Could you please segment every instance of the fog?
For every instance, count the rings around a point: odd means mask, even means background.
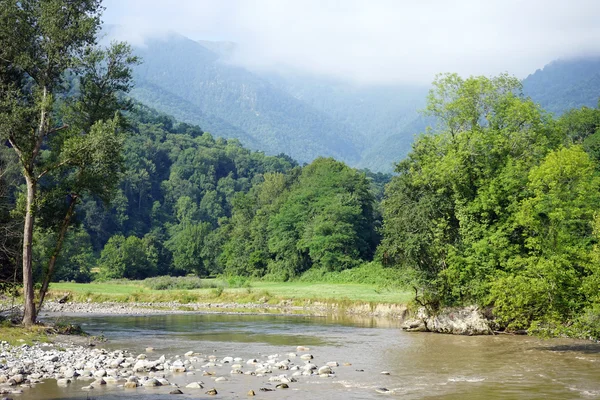
[[[438,72],[457,72],[463,75],[491,75],[506,71],[522,79],[554,59],[600,54],[600,0],[534,0],[411,0],[209,0],[105,0],[104,23],[121,25],[121,37],[141,46],[147,37],[159,37],[167,32],[175,31],[195,40],[233,41],[237,44],[234,61],[248,67],[257,69],[292,70],[298,72],[320,74],[365,83],[429,83]]]

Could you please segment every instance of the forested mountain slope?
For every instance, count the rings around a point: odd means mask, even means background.
[[[239,139],[245,146],[271,154],[285,153],[301,162],[309,162],[319,156],[332,156],[357,167],[379,171],[392,172],[394,164],[403,158],[409,151],[416,135],[421,134],[428,123],[418,112],[425,107],[428,85],[358,85],[334,79],[289,72],[253,71],[231,63],[236,44],[228,42],[195,41],[174,33],[165,37],[149,39],[135,50],[145,61],[135,72],[135,88],[131,95],[144,103],[181,121],[199,125],[206,131],[222,137]],[[548,111],[559,115],[571,108],[596,105],[600,96],[600,58],[591,57],[555,61],[527,77],[523,82],[524,93]]]
[[[570,109],[584,106],[595,107],[600,97],[600,57],[589,57],[554,61],[527,77],[523,82],[525,94],[531,97],[535,102],[540,104],[545,110],[559,115]]]
[[[168,38],[149,39],[144,46],[136,48],[136,52],[145,62],[135,70],[136,89],[132,93],[133,97],[161,111],[171,113],[183,121],[199,124],[205,130],[222,136],[239,138],[244,144],[271,154],[285,153],[300,161],[310,161],[318,156],[333,156],[351,163],[357,162],[360,155],[359,145],[351,138],[356,136],[349,127],[277,88],[266,80],[249,71],[220,61],[219,55],[199,43],[172,33]]]

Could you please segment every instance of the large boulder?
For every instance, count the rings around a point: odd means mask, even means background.
[[[404,330],[413,332],[418,331],[422,331],[442,333],[462,335],[486,335],[493,334],[489,321],[478,307],[474,306],[459,308],[446,308],[435,314],[429,314],[425,308],[420,308],[414,318],[406,321],[403,326]]]

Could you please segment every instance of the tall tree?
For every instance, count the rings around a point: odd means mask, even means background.
[[[5,139],[17,154],[27,189],[23,233],[23,245],[24,325],[34,324],[36,317],[32,270],[32,245],[34,224],[39,202],[40,185],[48,181],[60,181],[60,176],[72,174],[74,169],[86,185],[96,189],[107,183],[93,179],[94,174],[104,162],[115,156],[119,142],[116,121],[96,122],[100,119],[113,117],[117,91],[129,85],[128,81],[127,52],[117,46],[107,53],[94,50],[102,9],[100,0],[8,0],[0,3],[0,138]],[[81,77],[80,100],[70,105],[79,107],[79,120],[73,119],[71,127],[56,114],[57,99],[63,94],[65,77],[74,74]],[[66,193],[71,197],[59,236],[64,236],[77,199],[72,193]],[[112,69],[116,74],[116,78],[109,73],[95,74],[101,64],[111,71],[111,61],[117,62],[122,68]],[[115,140],[103,141],[112,135]],[[101,94],[95,89],[103,89]]]

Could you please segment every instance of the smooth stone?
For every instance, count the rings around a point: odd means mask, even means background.
[[[80,389],[85,390],[90,390],[94,389],[94,386],[92,385],[88,385],[90,386],[84,386]]]
[[[96,377],[101,378],[107,375],[107,374],[106,370],[102,369],[101,369],[97,371],[92,374]]]
[[[152,387],[161,386],[161,384],[157,379],[153,378],[151,378],[144,382],[143,385],[144,386]]]
[[[173,390],[168,393],[173,395],[176,394],[183,394],[183,392],[181,390],[177,389]]]
[[[133,381],[127,381],[123,386],[128,389],[136,388],[138,387],[138,383]]]
[[[289,385],[285,384],[287,383],[282,383],[275,386],[277,387],[275,388],[280,389],[285,389],[289,388]]]
[[[249,396],[254,396],[256,395],[254,391],[253,390],[249,390],[247,394]]]
[[[326,365],[330,367],[337,367],[340,365],[337,362],[333,361],[332,362],[328,362]]]
[[[311,354],[303,354],[300,358],[303,360],[310,360],[314,358]]]
[[[310,349],[310,348],[303,346],[297,346],[296,351],[299,352],[309,351]]]
[[[153,352],[155,349],[152,347],[148,347],[144,350],[147,352]]]
[[[75,377],[79,375],[74,369],[70,368],[68,368],[64,373],[65,378],[71,378]]]
[[[193,351],[189,351],[185,353],[184,356],[189,357],[193,355],[194,353]]]
[[[57,385],[62,386],[66,386],[71,383],[71,379],[65,378],[61,378],[63,379],[59,379],[55,382],[57,382]]]
[[[392,392],[389,389],[385,388],[377,388],[375,391],[378,393],[383,394],[387,394]]]
[[[214,388],[211,389],[204,393],[208,395],[217,395],[218,393],[216,389]]]
[[[228,381],[228,379],[224,377],[219,377],[215,379],[215,382],[224,382]]]
[[[379,374],[384,375],[390,375],[390,372],[386,371],[383,371]]]
[[[186,388],[195,389],[201,389],[204,387],[198,382],[193,382],[187,385],[186,384]]]
[[[332,372],[331,367],[327,366],[323,366],[318,369],[318,374],[331,374]]]

